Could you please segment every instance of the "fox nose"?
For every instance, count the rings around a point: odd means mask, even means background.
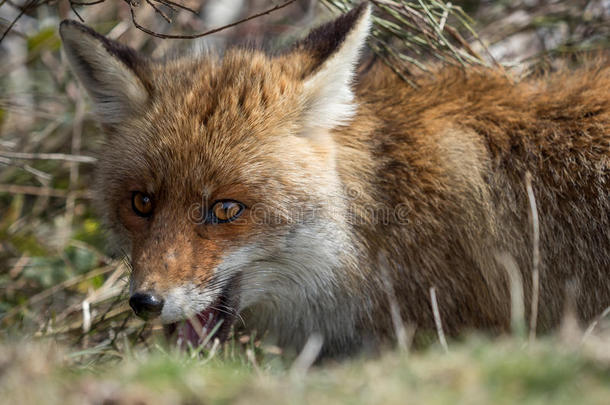
[[[157,317],[161,314],[164,303],[164,300],[160,297],[150,292],[136,292],[130,298],[129,303],[137,316],[145,320],[153,319]]]

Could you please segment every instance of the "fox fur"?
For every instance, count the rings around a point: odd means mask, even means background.
[[[577,70],[519,82],[488,68],[445,68],[417,79],[417,89],[408,85],[380,63],[358,70],[357,65],[370,28],[370,7],[363,5],[317,29],[289,49],[273,56],[253,49],[229,49],[222,58],[211,55],[152,60],[77,23],[64,21],[60,29],[66,55],[76,75],[89,93],[107,138],[100,151],[96,188],[100,210],[119,242],[132,253],[132,292],[153,291],[164,299],[161,322],[172,323],[206,310],[224,290],[230,296],[222,308],[238,317],[245,328],[267,334],[282,347],[299,350],[313,333],[323,337],[323,355],[343,355],[390,342],[395,338],[389,300],[394,296],[403,322],[425,332],[435,327],[429,289],[435,288],[442,328],[450,335],[472,329],[502,333],[510,330],[511,308],[509,277],[498,255],[512,255],[520,271],[528,316],[532,298],[533,236],[525,177],[530,172],[540,226],[540,263],[538,331],[547,331],[559,323],[570,299],[583,323],[595,318],[610,304],[610,69],[605,61]],[[240,201],[247,208],[237,221],[213,225],[197,219],[219,198]],[[154,214],[146,219],[133,214],[132,192],[144,192],[153,198]]]

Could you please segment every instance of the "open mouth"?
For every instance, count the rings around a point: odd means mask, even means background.
[[[180,321],[164,325],[166,337],[171,341],[176,342],[177,346],[182,348],[186,348],[190,347],[195,348],[205,345],[218,339],[221,343],[228,339],[233,323],[238,316],[232,304],[236,297],[230,293],[233,282],[229,282],[225,287],[216,301],[202,311],[187,319]]]

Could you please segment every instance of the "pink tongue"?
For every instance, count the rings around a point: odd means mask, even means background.
[[[209,332],[213,329],[215,319],[213,310],[207,310],[198,314],[194,317],[183,322],[178,326],[177,331],[178,345],[181,347],[187,347],[189,341],[192,347],[197,347],[202,344]]]

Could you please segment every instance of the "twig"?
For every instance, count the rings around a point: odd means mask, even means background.
[[[71,1],[69,1],[70,7],[72,11],[78,18],[83,24],[85,21],[82,17],[78,12],[76,9],[75,4]]]
[[[136,21],[134,9],[133,5],[128,1],[130,7],[130,11],[133,24],[138,29],[150,35],[164,39],[191,39],[200,38],[235,26],[270,13],[285,7],[295,2],[297,0],[288,0],[288,1],[262,12],[258,13],[224,26],[212,29],[202,33],[189,35],[175,35],[159,33],[146,28],[142,26]]]
[[[2,322],[11,318],[27,307],[43,300],[61,290],[66,289],[81,282],[81,281],[96,277],[107,273],[113,270],[113,266],[109,265],[98,269],[95,269],[87,273],[69,279],[52,287],[46,289],[37,294],[32,296],[26,301],[20,305],[6,312],[2,318]]]
[[[87,296],[87,299],[91,305],[96,305],[114,298],[123,293],[124,288],[116,284],[114,285],[109,285],[108,279],[101,288],[93,291],[93,293]],[[81,309],[81,302],[69,306],[56,316],[53,322],[58,325],[65,321],[71,314]],[[122,306],[126,312],[131,310],[126,302]],[[100,322],[93,318],[92,323],[92,329]]]
[[[476,59],[482,61],[483,57],[473,49],[470,45],[459,33],[456,29],[451,26],[447,25],[444,27],[445,31],[449,33],[455,40],[459,42],[460,46],[461,46]],[[495,64],[499,65],[497,61],[494,60],[493,60]]]
[[[118,331],[115,332],[111,339],[108,345],[114,347],[118,350],[118,347],[116,346],[116,342],[120,334],[120,332],[124,330],[127,324],[131,317],[130,316],[126,316],[121,324],[117,329]],[[104,315],[100,321],[100,322],[103,321],[104,317],[108,314],[110,310],[107,310]],[[98,361],[102,358],[104,354],[100,352],[100,354],[97,358]],[[83,333],[79,338],[77,342],[78,343],[83,339],[84,335]]]
[[[388,273],[389,264],[385,255],[380,255],[378,261],[379,269],[380,269],[384,285],[390,308],[390,312],[399,349],[404,352],[407,352],[409,348],[407,333],[400,311],[392,282]]]
[[[30,0],[27,4],[22,7],[19,13],[11,22],[7,28],[0,37],[0,42],[3,42],[2,41],[8,33],[18,21],[25,13],[31,9],[38,0]],[[40,4],[36,4],[37,7]]]
[[[175,7],[188,11],[196,15],[198,15],[198,11],[190,8],[181,4],[168,0],[154,0],[165,5],[174,11],[176,11]]]
[[[172,12],[176,12],[177,10],[177,8],[172,5],[172,4],[162,0],[155,0],[169,8]],[[192,10],[188,9],[192,12],[194,12],[194,10]]]
[[[66,241],[69,239],[72,229],[71,230],[74,217],[75,203],[76,197],[75,190],[77,186],[79,177],[79,164],[76,162],[69,162],[69,183],[68,190],[69,190],[65,205],[65,220],[62,226],[63,230],[60,234]],[[76,157],[80,154],[82,134],[82,130],[84,113],[84,104],[82,99],[83,97],[80,89],[78,89],[76,97],[77,97],[76,108],[73,121],[71,143],[71,154]]]
[[[440,343],[446,353],[449,351],[447,343],[443,329],[442,324],[441,318],[436,296],[435,287],[430,287],[430,295],[433,312],[436,327],[439,340]]]
[[[41,337],[45,336],[47,337],[67,334],[75,331],[82,330],[82,321],[78,320],[61,328],[48,332],[44,333],[39,331],[34,334],[35,337]],[[109,320],[124,314],[130,311],[129,307],[126,304],[124,307],[120,307],[114,310],[108,314],[107,320]],[[79,303],[76,309],[80,308],[80,303]],[[60,321],[56,320],[56,323],[60,324]],[[65,317],[61,319],[62,323]],[[71,307],[71,311],[75,310]]]
[[[77,6],[87,6],[99,4],[104,2],[107,0],[100,0],[89,2],[84,2],[74,1],[70,0],[70,3]]]
[[[495,259],[503,266],[507,273],[509,279],[509,283],[511,304],[511,330],[520,337],[524,337],[525,333],[525,318],[524,320],[525,309],[523,287],[523,281],[517,264],[513,256],[509,252],[497,253]]]
[[[105,320],[108,315],[124,298],[129,288],[129,284],[125,283],[122,290],[115,298],[115,299],[101,316],[98,322],[101,322]],[[118,271],[118,266],[116,271],[114,272]]]
[[[539,294],[539,271],[540,259],[539,236],[539,221],[535,196],[533,191],[531,174],[528,170],[525,175],[526,187],[529,201],[532,227],[533,248],[532,291],[530,325],[529,339],[531,343],[536,336]]]
[[[19,194],[54,197],[55,198],[67,198],[70,192],[66,190],[32,186],[24,186],[9,184],[0,184],[0,193]],[[76,199],[89,199],[93,198],[92,193],[88,191],[74,191]]]
[[[90,302],[86,299],[85,298],[82,302],[83,321],[82,328],[84,334],[85,334],[90,331],[91,325],[91,317]]]
[[[69,245],[79,249],[86,250],[93,252],[97,256],[98,260],[104,263],[108,264],[113,262],[113,259],[102,252],[97,248],[83,241],[76,239],[72,239],[69,241]]]
[[[158,14],[168,23],[170,23],[173,21],[160,9],[150,0],[146,0],[147,4],[149,4],[155,11]]]
[[[581,344],[586,340],[589,338],[589,337],[593,332],[598,323],[603,319],[610,314],[610,307],[607,307],[599,316],[595,318],[595,319],[588,327],[584,333],[581,340]]]
[[[439,31],[441,32],[444,30],[448,15],[449,15],[449,11],[451,10],[452,4],[451,2],[446,3],[447,9],[444,10],[442,17],[439,24]]]
[[[262,372],[259,366],[258,366],[254,352],[252,349],[248,348],[247,350],[246,348],[246,356],[248,360],[252,365],[257,374],[262,375]]]
[[[15,162],[10,159],[0,156],[0,164],[2,164],[19,168],[35,176],[38,181],[44,186],[48,186],[48,185],[52,178],[50,174],[40,170],[34,168],[27,164],[19,163]]]
[[[369,0],[377,9],[373,18],[372,37],[376,40],[369,42],[372,50],[403,80],[415,88],[414,81],[408,79],[413,67],[424,72],[428,71],[421,62],[433,57],[446,64],[464,67],[472,65],[487,65],[487,63],[451,25],[453,21],[477,38],[476,32],[471,28],[472,21],[460,7],[448,2],[429,0]],[[321,0],[324,4],[344,12],[357,1],[351,0]]]
[[[115,308],[120,302],[124,301],[125,296],[127,291],[129,287],[129,283],[125,283],[122,290],[117,294],[112,302],[95,322],[96,323],[91,326],[95,327],[99,324],[106,320],[110,313],[112,313]],[[121,277],[116,274],[124,274],[126,269],[122,269],[126,264],[124,259],[118,267],[115,270],[108,278],[105,283],[105,284],[110,280],[113,282]],[[128,321],[132,317],[127,316],[117,330],[118,330],[115,335],[109,344],[114,345],[117,338],[120,332],[123,331]],[[76,342],[78,344],[85,337],[83,332]]]
[[[59,153],[36,153],[16,152],[0,151],[0,157],[5,157],[14,159],[33,160],[57,160],[69,162],[82,163],[94,163],[98,160],[95,158],[90,156],[80,155],[65,154]]]
[[[211,360],[212,359],[213,359],[217,352],[218,348],[220,345],[220,340],[217,338],[215,338],[206,358],[206,362]]]
[[[298,379],[306,374],[317,358],[322,348],[323,342],[322,336],[318,334],[312,334],[308,339],[305,345],[295,360],[290,369],[290,374],[293,378]]]
[[[25,268],[28,263],[29,263],[30,259],[28,256],[22,255],[17,261],[15,264],[8,273],[11,278],[13,280],[17,278],[22,272]]]
[[[465,67],[465,63],[457,51],[448,40],[446,40],[439,28],[436,21],[429,8],[423,0],[419,0],[419,3],[428,17],[430,21],[432,26],[436,33],[439,41],[441,42],[449,49],[453,52],[455,57],[462,66]]]

